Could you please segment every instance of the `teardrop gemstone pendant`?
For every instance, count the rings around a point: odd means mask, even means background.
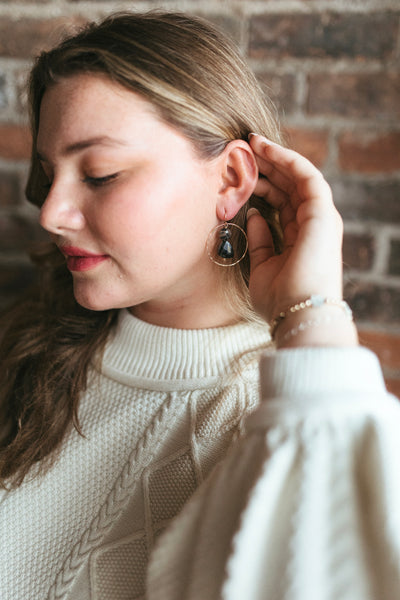
[[[220,267],[231,267],[237,264],[243,259],[247,252],[248,244],[246,233],[242,228],[234,223],[225,221],[215,227],[210,231],[206,241],[206,249],[209,259]]]
[[[218,249],[218,254],[221,258],[228,259],[234,258],[234,252],[233,247],[230,241],[231,233],[227,224],[221,230],[219,236],[221,240]]]

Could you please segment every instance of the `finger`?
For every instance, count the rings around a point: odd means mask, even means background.
[[[307,159],[298,153],[271,142],[262,136],[253,135],[250,140],[251,146],[258,160],[260,171],[266,175],[271,182],[289,193],[296,189],[300,200],[303,201],[309,198],[323,197],[333,203],[331,191],[321,172]]]
[[[269,140],[263,136],[253,134],[250,138],[249,142],[256,156],[261,160],[274,163],[274,167],[277,171],[291,179],[296,178],[308,177],[320,174],[320,171],[306,158],[294,150],[286,148],[275,142]]]
[[[266,261],[274,255],[274,248],[273,239],[268,225],[264,219],[255,208],[250,208],[247,214],[247,226],[248,244],[250,260],[250,267],[252,272],[258,265]]]
[[[279,210],[279,214],[281,226],[285,227],[288,222],[296,218],[296,211],[293,207],[289,196],[281,190],[277,188],[265,179],[260,179],[258,182],[254,191],[255,195],[265,199],[270,206]]]
[[[263,175],[272,183],[277,187],[286,193],[292,194],[296,188],[296,182],[279,171],[276,165],[272,161],[267,159],[267,157],[260,157],[260,155],[256,155],[257,164],[259,169],[259,172]]]
[[[287,225],[283,230],[283,236],[284,248],[293,247],[295,244],[298,237],[299,225],[294,221],[290,221]]]

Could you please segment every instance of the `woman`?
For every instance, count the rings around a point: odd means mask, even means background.
[[[286,598],[337,597],[341,585],[350,586],[354,598],[388,597],[398,590],[399,522],[381,511],[394,499],[376,486],[374,466],[386,450],[388,472],[399,442],[391,435],[400,419],[398,405],[386,394],[375,356],[357,346],[357,336],[341,287],[341,223],[322,175],[304,158],[280,145],[279,128],[254,78],[230,42],[203,21],[176,13],[115,15],[84,30],[38,58],[32,71],[30,88],[33,146],[27,198],[40,208],[40,221],[53,243],[39,258],[43,278],[37,290],[3,318],[1,407],[3,428],[0,472],[4,487],[0,508],[1,537],[0,586],[1,598],[108,598]],[[344,550],[345,567],[327,568],[338,547],[329,541],[339,523],[350,531]],[[367,521],[354,499],[365,491],[380,503]],[[335,479],[343,492],[330,507],[331,485]],[[360,443],[366,457],[362,467],[354,455]],[[259,404],[259,359],[267,348],[260,365],[263,403]],[[380,567],[372,577],[368,561],[379,559]],[[377,551],[365,556],[372,539]],[[343,507],[345,518],[338,519],[337,506]],[[338,464],[343,468],[323,479]],[[313,517],[319,531],[313,538]],[[293,548],[288,563],[285,547]]]

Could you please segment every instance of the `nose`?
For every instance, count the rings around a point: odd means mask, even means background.
[[[85,221],[82,207],[77,194],[77,189],[73,190],[70,186],[59,183],[53,182],[48,193],[45,201],[41,208],[39,221],[42,227],[50,233],[55,234],[62,234],[69,231],[76,231],[80,230],[84,227]]]

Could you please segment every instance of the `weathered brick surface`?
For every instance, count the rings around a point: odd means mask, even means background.
[[[81,18],[77,16],[72,18],[65,17],[61,18],[37,19],[24,18],[12,19],[4,16],[0,21],[0,56],[4,57],[21,58],[28,58],[37,54],[43,49],[49,48],[59,41],[67,30],[71,30],[78,25],[85,21]]]
[[[373,15],[328,13],[322,12],[318,14],[265,14],[253,16],[250,21],[249,54],[252,58],[263,58],[291,56],[297,58],[311,57],[316,58],[336,58],[348,57],[360,59],[377,58],[386,58],[393,55],[398,28],[398,21],[389,13],[377,13]]]
[[[360,321],[371,321],[380,324],[384,324],[395,323],[400,326],[400,288],[394,288],[387,286],[383,287],[367,282],[357,281],[351,281],[345,285],[345,295],[352,307],[356,319]]]
[[[391,369],[400,369],[400,335],[393,335],[377,331],[373,331],[360,328],[359,335],[360,343],[365,346],[373,350],[378,356],[382,364],[382,366]]]
[[[6,79],[4,75],[0,73],[0,109],[3,109],[7,107],[8,103],[7,93],[6,88]]]
[[[391,240],[390,249],[390,253],[388,267],[388,274],[393,275],[400,276],[400,238],[395,240]],[[400,198],[399,201],[400,203]]]
[[[385,333],[381,331],[376,331],[359,328],[359,335],[360,343],[377,354],[383,368],[384,373],[391,373],[386,378],[386,385],[388,390],[400,398],[400,334],[396,335]]]
[[[375,237],[369,234],[363,234],[345,233],[343,241],[343,260],[345,269],[354,269],[364,271],[368,271],[372,266],[375,253]]]
[[[16,112],[25,123],[29,121],[28,117],[29,113],[28,102],[28,82],[29,74],[30,70],[28,64],[26,66],[15,70],[13,80],[14,78],[15,96],[15,108]]]
[[[293,112],[296,106],[296,78],[295,74],[287,73],[280,74],[276,72],[265,70],[257,71],[257,77],[266,93],[267,97],[271,99],[280,112],[286,114]]]
[[[0,157],[6,159],[26,159],[30,157],[31,149],[31,138],[28,127],[14,124],[0,124]]]
[[[51,3],[54,0],[13,0],[13,4],[16,5],[21,4],[26,5],[30,5]],[[2,4],[6,4],[6,5],[10,3],[10,0],[0,0],[0,5]],[[80,1],[82,0],[78,0],[78,2]]]
[[[19,202],[20,192],[20,186],[19,179],[18,175],[12,172],[0,171],[0,207],[4,207],[7,206],[11,207]]]
[[[368,322],[369,332],[375,322],[380,334],[399,332],[400,276],[400,85],[399,41],[400,6],[385,10],[381,0],[355,3],[325,0],[320,2],[240,0],[234,2],[183,0],[165,1],[161,6],[190,11],[208,17],[239,42],[267,93],[280,111],[290,145],[304,154],[323,171],[332,187],[336,203],[347,225],[344,241],[345,276],[352,279],[346,285],[346,292],[354,308],[358,323]],[[30,150],[29,136],[23,124],[27,115],[25,83],[31,57],[60,38],[64,29],[78,26],[85,21],[119,8],[118,2],[101,0],[0,0],[3,11],[0,23],[0,305],[30,282],[29,267],[13,261],[40,234],[30,218],[21,215],[22,173],[25,173]],[[400,364],[386,364],[388,385],[396,386],[400,393]],[[160,6],[158,1],[133,0],[129,8],[140,10]],[[377,340],[369,338],[368,343],[374,344],[381,353]],[[382,343],[392,349],[392,342],[383,338]]]
[[[400,377],[395,379],[390,377],[387,377],[385,381],[388,391],[396,396],[400,399]]]
[[[234,15],[225,15],[221,13],[207,15],[202,12],[198,12],[199,16],[206,18],[213,23],[218,27],[227,33],[239,44],[241,40],[241,31],[242,31],[240,18]]]
[[[391,132],[363,131],[356,131],[343,132],[338,140],[339,152],[339,165],[343,171],[353,171],[367,173],[383,173],[400,170],[400,131]]]
[[[375,181],[363,180],[354,180],[343,178],[343,179],[330,181],[334,196],[336,205],[343,218],[350,221],[365,222],[372,222],[400,224],[400,181],[396,180],[379,180]]]
[[[400,116],[400,73],[389,72],[353,73],[312,73],[308,78],[309,88],[307,102],[307,112],[311,115],[333,115],[339,117],[373,119],[373,122],[398,120]]]
[[[323,168],[325,162],[328,154],[328,131],[326,130],[298,128],[290,127],[292,128],[286,128],[286,138],[290,147],[307,157],[313,164],[319,168]]]

